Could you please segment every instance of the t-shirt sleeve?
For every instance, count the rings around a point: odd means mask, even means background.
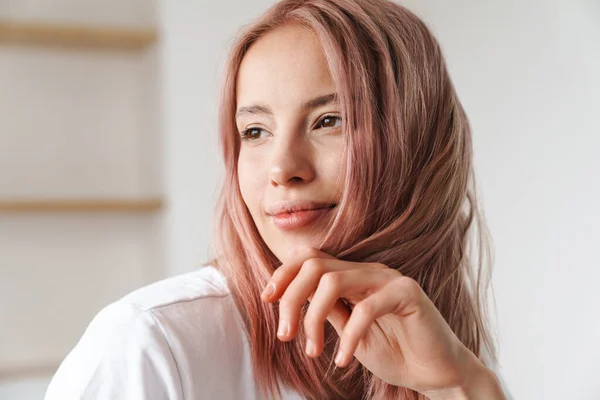
[[[45,400],[111,400],[130,399],[159,400],[167,399],[178,400],[183,398],[180,378],[176,362],[160,326],[150,311],[140,310],[125,302],[117,302],[103,309],[93,320],[78,343],[62,363],[52,380],[46,393]]]

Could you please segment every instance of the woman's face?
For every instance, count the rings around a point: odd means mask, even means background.
[[[319,42],[312,32],[296,24],[288,24],[269,32],[252,45],[242,61],[237,81],[237,100],[236,123],[242,139],[238,163],[239,184],[243,198],[263,239],[274,254],[283,262],[291,249],[305,247],[318,247],[326,232],[327,224],[335,215],[340,197],[343,174],[342,168],[344,145],[341,127],[341,111],[332,79]]]

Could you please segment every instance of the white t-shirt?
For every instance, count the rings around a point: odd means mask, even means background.
[[[103,309],[92,321],[80,341],[61,364],[46,393],[45,400],[130,400],[261,399],[254,381],[249,350],[240,315],[227,288],[225,277],[214,267],[202,267],[196,271],[164,280],[139,289]],[[285,400],[300,399],[297,395],[286,393]]]
[[[79,342],[62,363],[49,385],[45,400],[199,400],[203,399],[218,400],[262,399],[252,373],[251,358],[242,320],[228,289],[225,277],[215,267],[203,267],[198,270],[161,281],[139,289],[103,309],[92,321]],[[301,400],[300,396],[283,388],[284,400]]]

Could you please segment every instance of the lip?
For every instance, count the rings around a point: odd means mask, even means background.
[[[309,225],[320,219],[332,209],[335,207],[335,204],[324,202],[319,202],[307,200],[296,199],[294,200],[289,200],[276,202],[266,208],[267,214],[271,216],[276,227],[282,230],[292,230],[301,228]]]

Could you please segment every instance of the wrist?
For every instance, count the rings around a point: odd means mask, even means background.
[[[506,400],[499,382],[494,372],[485,366],[481,361],[477,360],[466,372],[464,380],[459,385],[449,388],[445,388],[424,394],[431,400]]]

